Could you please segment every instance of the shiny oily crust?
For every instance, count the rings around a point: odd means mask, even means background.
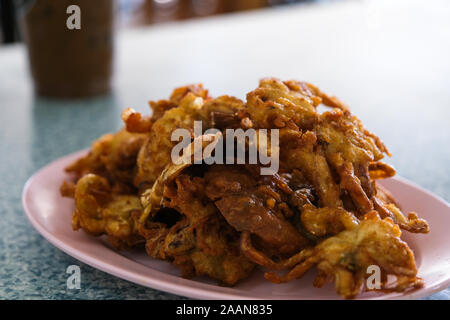
[[[346,298],[353,298],[365,289],[368,266],[377,265],[381,271],[381,289],[386,292],[411,290],[424,285],[418,276],[413,252],[400,237],[402,232],[429,233],[429,225],[414,212],[404,214],[390,193],[378,184],[377,180],[392,177],[396,171],[382,160],[389,152],[381,140],[366,129],[346,105],[309,83],[266,78],[260,81],[259,87],[248,93],[245,101],[225,95],[213,99],[201,84],[176,88],[168,99],[149,103],[153,114],[144,116],[128,107],[122,114],[124,128],[117,133],[105,135],[93,143],[90,153],[65,169],[73,175],[73,180],[64,182],[61,187],[61,195],[75,198],[75,208],[72,219],[73,230],[81,229],[93,235],[107,235],[112,245],[120,249],[135,247],[142,248],[153,258],[169,261],[180,268],[183,277],[206,275],[216,279],[220,285],[232,286],[248,277],[256,266],[267,269],[265,278],[274,283],[288,282],[302,277],[305,272],[314,267],[319,271],[313,286],[321,287],[328,281],[334,281],[337,293]],[[183,128],[193,132],[194,121],[202,121],[202,129],[217,128],[224,133],[227,128],[279,129],[280,170],[271,176],[259,175],[261,165],[208,165],[172,164],[170,154],[176,142],[170,140],[174,129]],[[324,112],[317,112],[320,104],[330,108]],[[394,284],[387,282],[389,274],[397,279]],[[207,145],[211,139],[200,136],[203,144]]]

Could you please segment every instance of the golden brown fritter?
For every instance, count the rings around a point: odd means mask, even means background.
[[[243,167],[237,166],[218,165],[209,167],[204,175],[204,182],[206,186],[206,194],[230,225],[239,232],[246,231],[256,236],[264,247],[271,248],[281,257],[297,252],[308,245],[308,241],[295,227],[287,218],[293,216],[290,207],[285,205],[289,196],[293,192],[284,180],[280,183],[286,184],[284,190],[279,187],[280,182],[274,179],[282,180],[278,175],[268,177],[252,174]]]
[[[115,134],[106,134],[93,143],[89,153],[66,168],[66,171],[74,175],[74,182],[63,182],[60,191],[63,196],[75,198],[75,208],[72,219],[72,225],[74,230],[82,229],[93,235],[107,234],[111,244],[117,248],[131,247],[143,242],[143,238],[135,231],[134,222],[140,215],[142,208],[136,189],[132,183],[137,170],[136,161],[137,155],[146,137],[141,134],[130,133],[125,130],[121,130]]]
[[[74,230],[81,228],[85,231],[93,235],[97,235],[107,234],[111,243],[117,248],[131,247],[143,242],[143,238],[137,233],[135,221],[141,214],[142,208],[139,197],[132,195],[119,195],[112,193],[111,187],[106,179],[94,174],[86,174],[77,182],[74,196],[75,202],[75,210],[72,217],[72,225]]]
[[[364,281],[368,276],[368,266],[375,265],[381,269],[383,276],[380,290],[388,291],[402,291],[412,288],[417,288],[423,285],[422,280],[416,276],[417,270],[413,253],[406,243],[400,239],[401,233],[400,228],[389,218],[381,220],[376,211],[371,211],[365,215],[360,224],[326,239],[312,249],[306,249],[290,261],[290,265],[295,265],[291,271],[281,277],[272,272],[266,273],[265,277],[275,283],[282,283],[300,277],[313,266],[317,266],[318,274],[314,282],[314,286],[321,287],[326,283],[329,278],[334,280],[337,293],[346,298],[352,298],[362,291]],[[396,284],[388,287],[387,278],[388,274],[396,276]]]
[[[191,277],[197,275],[207,275],[217,279],[222,285],[233,285],[240,280],[246,278],[255,265],[245,257],[239,250],[239,233],[228,224],[218,211],[213,202],[209,202],[205,193],[205,178],[189,175],[175,170],[173,175],[164,177],[164,189],[160,199],[162,208],[150,212],[140,228],[140,234],[146,238],[146,248],[149,255],[155,258],[172,261],[176,265],[181,268],[183,277]]]
[[[131,133],[123,129],[114,134],[106,134],[93,143],[89,153],[66,168],[67,172],[74,174],[75,178],[78,179],[84,175],[90,173],[96,174],[106,178],[113,187],[113,189],[121,193],[134,192],[134,188],[132,184],[137,170],[137,166],[136,162],[137,156],[146,138],[145,134]]]
[[[320,287],[328,280],[334,280],[337,293],[346,298],[353,298],[363,290],[368,266],[377,265],[382,273],[381,291],[400,291],[420,287],[423,281],[418,277],[413,252],[401,238],[401,230],[417,233],[429,233],[429,225],[414,212],[404,215],[392,195],[375,181],[392,177],[396,170],[380,160],[390,153],[378,137],[366,130],[345,104],[310,83],[269,78],[261,80],[258,88],[248,93],[245,101],[225,95],[213,99],[201,84],[176,88],[169,99],[151,102],[152,114],[144,116],[128,108],[121,114],[126,127],[117,133],[103,136],[93,144],[90,153],[67,168],[74,176],[74,181],[63,183],[60,190],[62,195],[76,198],[72,225],[95,235],[107,234],[114,246],[121,248],[145,244],[145,249],[151,257],[168,261],[179,267],[184,277],[208,275],[224,285],[233,285],[249,276],[256,265],[273,271],[265,274],[268,280],[278,284],[298,278],[315,265],[319,272],[313,285]],[[244,129],[255,128],[257,137],[272,137],[271,129],[279,129],[279,149],[275,150],[280,160],[278,173],[267,176],[259,174],[263,164],[190,164],[187,160],[192,160],[194,140],[204,147],[216,146],[220,138],[227,139],[226,129]],[[180,163],[172,163],[171,152],[177,142],[171,140],[172,132],[180,127],[190,131],[191,143]],[[201,121],[203,130],[198,137],[194,132],[194,121]],[[387,284],[387,275],[394,275],[398,280],[394,286]],[[257,140],[256,146],[260,152],[268,146]],[[217,134],[204,134],[210,128],[219,129]],[[273,270],[288,270],[284,276],[277,275]],[[330,108],[324,112],[317,111],[321,104]]]
[[[182,98],[177,106],[166,111],[159,119],[155,121],[148,135],[147,139],[139,153],[137,162],[138,166],[138,172],[134,182],[137,187],[143,183],[151,185],[154,183],[163,170],[171,161],[171,153],[172,149],[177,143],[171,140],[171,136],[173,131],[179,128],[189,129],[192,133],[191,136],[194,137],[193,126],[195,120],[202,120],[199,111],[204,104],[203,98],[195,95],[190,92]]]

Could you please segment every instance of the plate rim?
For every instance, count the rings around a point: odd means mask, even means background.
[[[183,283],[177,284],[161,280],[154,276],[142,277],[139,273],[129,270],[125,267],[107,263],[96,257],[89,256],[55,236],[42,225],[33,215],[29,205],[26,200],[29,193],[30,188],[40,174],[47,169],[56,163],[88,153],[89,149],[83,149],[58,158],[48,163],[32,174],[25,183],[22,191],[21,200],[23,209],[28,220],[38,233],[54,246],[68,255],[96,269],[132,283],[149,288],[162,291],[180,296],[197,299],[216,300],[261,300],[266,298],[241,292],[235,293],[229,293],[217,291],[212,291],[207,288],[201,288],[197,286],[212,286],[212,285],[193,280],[181,278],[180,276],[166,274],[167,276],[176,278],[178,281],[189,282],[195,282],[195,286],[189,285]],[[404,293],[391,293],[373,297],[361,298],[370,300],[397,299],[404,300],[424,298],[447,288],[450,286],[450,276],[448,278],[434,285],[426,288]],[[419,190],[440,203],[450,209],[450,204],[438,195],[403,177],[397,175],[389,179],[395,180]],[[314,300],[324,298],[320,297],[280,297],[272,296],[271,299],[278,300]],[[144,266],[152,271],[163,272],[150,268],[152,267]],[[334,301],[343,299],[337,295]],[[131,262],[141,266],[138,262],[132,261]]]

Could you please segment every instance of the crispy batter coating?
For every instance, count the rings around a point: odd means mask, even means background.
[[[182,98],[178,106],[170,109],[165,112],[162,117],[155,121],[152,127],[147,139],[139,153],[137,162],[138,166],[138,172],[135,178],[134,184],[138,186],[142,183],[152,185],[156,180],[164,169],[171,161],[171,153],[172,149],[177,143],[170,140],[173,131],[179,128],[191,130],[193,135],[193,126],[195,120],[201,120],[199,111],[204,105],[203,97],[199,97],[190,92]]]
[[[345,104],[309,83],[268,78],[261,80],[258,88],[248,93],[245,101],[226,95],[212,99],[202,85],[191,85],[175,89],[169,99],[149,102],[153,114],[144,116],[129,108],[122,113],[125,128],[115,134],[105,135],[93,143],[90,153],[65,169],[74,175],[74,181],[62,183],[60,194],[76,199],[72,226],[94,235],[106,234],[116,248],[125,248],[143,244],[151,257],[168,261],[179,267],[183,277],[206,275],[215,279],[222,285],[233,285],[249,276],[256,265],[268,269],[265,277],[276,284],[299,278],[314,265],[319,272],[313,285],[320,287],[328,280],[334,281],[337,293],[346,298],[352,298],[364,290],[368,266],[377,265],[382,273],[381,291],[401,291],[421,287],[422,281],[418,276],[413,252],[401,238],[401,230],[417,233],[429,233],[428,223],[413,212],[404,215],[392,195],[375,181],[395,176],[395,169],[380,160],[390,153],[379,138],[364,128],[360,120],[352,114]],[[268,177],[259,175],[262,164],[243,165],[171,163],[171,150],[178,143],[170,140],[173,131],[179,128],[188,129],[192,139],[183,160],[192,159],[194,141],[200,140],[203,147],[216,145],[220,137],[227,138],[226,129],[255,129],[258,135],[263,134],[263,129],[279,129],[279,172]],[[216,128],[220,133],[195,136],[194,121],[201,121],[203,129]],[[397,278],[395,285],[387,283],[388,274]],[[324,112],[317,111],[320,104],[330,108]],[[282,277],[274,270],[288,270]],[[263,147],[258,141],[257,148]]]
[[[137,170],[136,158],[146,138],[145,134],[131,133],[123,129],[114,134],[106,134],[92,144],[91,149],[87,155],[81,158],[66,168],[66,171],[74,174],[75,178],[78,179],[87,174],[92,173],[105,177],[108,181],[118,193],[130,193],[135,191],[132,183]]]
[[[337,293],[346,298],[353,298],[360,292],[364,284],[364,280],[368,277],[367,270],[370,265],[377,265],[381,270],[383,275],[382,290],[387,291],[403,291],[410,288],[417,288],[423,285],[422,280],[416,276],[417,270],[413,253],[406,243],[400,239],[401,232],[399,227],[394,222],[388,218],[381,220],[375,210],[366,214],[358,226],[350,230],[343,231],[334,236],[328,238],[312,249],[306,249],[299,254],[294,268],[284,276],[280,276],[272,272],[266,273],[265,277],[275,283],[282,283],[300,277],[313,266],[317,266],[319,272],[314,282],[315,287],[322,287],[329,278],[334,279]],[[397,279],[395,286],[388,286],[387,275],[394,275]]]
[[[108,235],[111,243],[118,248],[131,247],[143,242],[143,238],[136,232],[134,220],[141,214],[142,208],[139,197],[132,195],[119,195],[111,193],[111,188],[108,182],[105,178],[92,174],[85,174],[77,183],[74,196],[76,209],[73,214],[72,221],[72,225],[74,230],[81,228],[90,234],[98,236],[104,234]]]

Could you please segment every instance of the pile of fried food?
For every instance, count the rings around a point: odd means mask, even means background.
[[[111,244],[119,249],[143,246],[151,257],[168,261],[180,268],[183,277],[206,275],[218,280],[219,284],[231,286],[248,277],[256,265],[266,269],[265,278],[274,283],[284,283],[301,277],[314,266],[318,269],[313,285],[320,288],[328,281],[334,281],[337,293],[345,298],[352,298],[365,289],[368,266],[375,265],[381,269],[381,290],[388,292],[420,288],[423,284],[417,273],[413,252],[401,238],[401,230],[416,233],[427,233],[430,229],[425,221],[412,212],[405,216],[391,195],[375,181],[395,175],[393,167],[380,161],[388,151],[379,138],[367,131],[343,103],[308,83],[267,78],[260,81],[259,87],[247,94],[246,102],[230,96],[210,97],[202,85],[192,85],[175,89],[169,99],[149,103],[153,111],[151,116],[143,116],[132,109],[126,109],[122,114],[125,127],[115,134],[107,134],[94,142],[89,153],[65,169],[75,177],[61,186],[61,195],[75,198],[72,226],[76,230],[81,229],[94,236],[107,235]],[[171,141],[171,133],[178,128],[184,128],[193,133],[193,121],[202,121],[204,129],[217,128],[223,132],[228,128],[279,129],[279,172],[272,175],[260,175],[259,165],[232,164],[174,164],[171,160],[171,150],[177,142]],[[318,105],[328,106],[329,110],[319,113]],[[395,282],[388,281],[388,276],[394,276]]]

